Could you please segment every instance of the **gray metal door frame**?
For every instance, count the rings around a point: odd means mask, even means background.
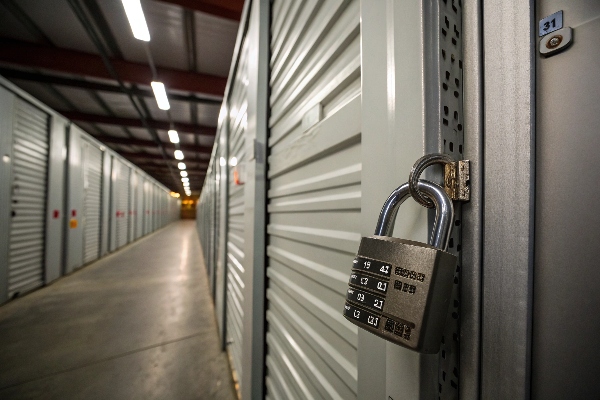
[[[483,270],[481,278],[482,295],[481,328],[481,397],[487,399],[525,399],[530,397],[530,367],[533,282],[535,130],[535,17],[533,1],[526,2],[515,0],[493,0],[485,2],[483,9],[483,91],[483,162],[481,166],[483,199],[482,206],[483,230],[482,254]],[[502,42],[497,41],[496,32],[502,32]]]

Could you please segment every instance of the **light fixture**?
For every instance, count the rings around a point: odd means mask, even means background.
[[[178,134],[179,133],[175,130],[169,130],[168,133],[169,138],[172,143],[178,143],[180,142]]]
[[[186,164],[182,162],[179,162],[178,164],[178,168],[181,170],[185,170],[186,168]]]
[[[183,177],[187,177],[188,175],[189,174],[185,171],[180,171],[180,175]]]
[[[174,154],[175,159],[180,160],[184,159],[184,156],[182,151],[180,150],[176,150],[175,149]]]
[[[158,107],[162,110],[170,110],[170,105],[167,96],[165,87],[162,82],[152,81],[151,84],[157,103]]]
[[[225,166],[226,164],[226,159],[224,157],[220,157],[220,166]]]
[[[150,41],[150,36],[148,28],[141,5],[140,0],[122,0],[123,6],[134,36],[135,38],[146,42]]]
[[[184,177],[180,179],[182,180],[180,181],[185,182],[189,182],[189,178],[185,177]]]
[[[190,186],[189,182],[183,182],[183,186],[185,187],[189,187]]]
[[[238,160],[237,157],[232,157],[230,160],[230,166],[234,166],[234,167],[238,164]]]

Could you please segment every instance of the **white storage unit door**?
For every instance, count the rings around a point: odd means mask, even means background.
[[[228,348],[238,380],[241,381],[242,370],[241,361],[242,354],[243,310],[243,295],[245,283],[244,249],[244,185],[236,184],[233,178],[234,167],[230,166],[231,176],[229,183],[228,214],[227,257],[227,310],[226,329],[228,341]],[[245,142],[247,119],[247,87],[246,82],[248,78],[247,71],[248,48],[247,43],[243,43],[240,58],[229,102],[230,113],[228,117],[229,133],[229,165],[236,164],[231,160],[237,160],[237,168],[241,168],[247,158],[245,152],[246,148]]]
[[[130,168],[118,160],[114,160],[117,165],[115,188],[115,208],[116,228],[116,235],[117,249],[127,244],[128,240],[128,214],[129,208]]]
[[[135,231],[137,223],[137,195],[138,191],[137,188],[139,176],[136,170],[132,170],[130,174],[130,180],[129,191],[130,189],[129,200],[128,225],[128,242],[133,242],[135,239]]]
[[[15,113],[13,133],[12,188],[11,204],[12,216],[10,223],[10,232],[8,278],[8,297],[42,286],[44,282],[44,260],[47,183],[47,177],[49,142],[48,133],[49,115],[24,101],[17,98],[15,105]]]
[[[300,1],[274,0],[272,7],[270,129],[268,144],[270,151],[269,163],[267,275],[268,281],[266,383],[268,399],[352,399],[357,397],[357,328],[342,317],[349,273],[360,239],[361,185],[360,113],[360,42],[359,1],[314,0]]]
[[[151,233],[151,192],[150,187],[151,189],[151,183],[147,179],[144,183],[144,227],[143,234],[145,235]]]
[[[95,145],[84,140],[82,142],[84,192],[83,213],[83,245],[84,263],[88,263],[97,259],[100,257],[101,231],[102,193],[103,151]]]

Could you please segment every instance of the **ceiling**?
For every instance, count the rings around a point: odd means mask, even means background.
[[[151,37],[150,43],[134,39],[120,0],[0,0],[0,74],[62,114],[172,190],[184,192],[173,153],[175,149],[183,150],[192,192],[198,194],[202,186],[215,136],[219,111],[230,66],[244,0],[141,0]],[[158,108],[150,86],[152,79],[165,83],[171,107],[168,112]],[[172,126],[179,132],[180,143],[176,145],[169,142],[167,131]]]

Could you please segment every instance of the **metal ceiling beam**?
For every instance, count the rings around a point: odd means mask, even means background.
[[[140,119],[134,118],[116,117],[63,110],[65,111],[57,111],[67,118],[74,121],[113,125],[132,127],[144,127]],[[217,128],[180,122],[173,122],[173,128],[179,132],[190,133],[201,135],[214,136]],[[167,130],[171,129],[170,123],[167,121],[155,120],[148,119],[147,122],[149,127],[156,129]]]
[[[150,171],[154,173],[161,174],[163,174],[171,176],[168,170],[164,169],[156,168],[144,168],[145,171]],[[201,177],[206,176],[206,171],[188,171],[188,178],[193,178],[201,176]]]
[[[26,42],[7,39],[0,39],[0,62],[8,63],[31,67],[40,68],[77,75],[105,79],[114,80],[99,55],[70,50],[38,45]],[[158,77],[168,89],[187,91],[212,95],[223,96],[226,83],[226,78],[205,74],[187,71],[164,68],[157,68]],[[148,65],[115,59],[109,60],[120,79],[126,82],[147,85],[153,80],[152,74]]]
[[[96,136],[96,140],[97,139],[104,143],[109,144],[118,144],[131,146],[150,147],[155,148],[158,146],[154,141],[150,140],[132,139],[128,138],[105,136]],[[210,154],[212,150],[212,147],[183,144],[180,144],[179,149],[183,151],[188,151],[196,153],[206,154]],[[163,146],[168,149],[173,150],[177,148],[172,144],[163,142]]]
[[[153,154],[142,152],[130,152],[118,151],[119,154],[126,158],[130,160],[138,160],[142,159],[149,160],[162,160],[164,156],[157,154]],[[132,161],[134,164],[138,165],[136,162]],[[183,160],[184,163],[187,160]]]
[[[227,1],[217,0],[158,0],[162,2],[180,6],[184,8],[209,14],[237,21],[240,21],[244,2],[244,0],[231,0]]]
[[[200,170],[206,170],[208,167],[208,162],[204,161],[184,160],[187,167],[187,171],[193,170],[196,168]],[[139,161],[135,164],[142,168],[160,168],[165,167],[165,164],[156,163],[152,161],[145,162]],[[177,166],[178,160],[174,160],[175,161],[170,163],[174,166]]]
[[[123,93],[118,85],[114,85],[88,81],[81,79],[67,78],[55,75],[35,73],[5,68],[0,68],[0,75],[9,78],[50,84],[77,88],[89,90],[101,91],[115,93]],[[222,99],[204,98],[192,95],[182,95],[169,92],[168,95],[170,101],[178,101],[190,103],[195,103],[217,105],[222,104]],[[153,91],[138,88],[134,89],[130,89],[133,95],[149,98],[154,98]]]

